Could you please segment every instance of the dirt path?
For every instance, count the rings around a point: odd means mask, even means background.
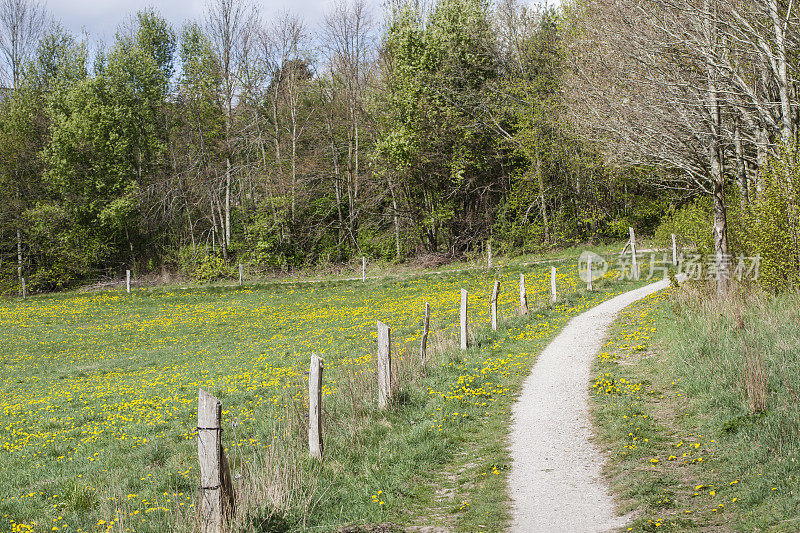
[[[628,518],[616,516],[612,497],[601,474],[604,459],[598,448],[591,442],[592,432],[588,412],[590,373],[593,360],[598,352],[617,313],[639,299],[668,286],[668,281],[660,281],[615,297],[574,318],[540,355],[524,384],[520,398],[513,408],[513,420],[510,444],[512,466],[509,484],[513,507],[513,532],[604,532],[624,526]]]

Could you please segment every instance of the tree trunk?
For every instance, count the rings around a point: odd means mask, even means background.
[[[747,178],[747,164],[744,157],[744,153],[741,136],[741,127],[737,121],[734,128],[734,140],[736,156],[736,177],[740,190],[740,206],[743,214],[749,203],[749,198]]]
[[[710,124],[709,159],[712,187],[714,219],[713,231],[715,250],[717,296],[722,299],[727,296],[730,284],[730,268],[728,252],[727,223],[726,209],[724,193],[724,175],[720,140],[722,121],[717,81],[718,72],[713,60],[706,60],[706,69],[708,88],[707,100],[711,120]],[[709,57],[716,56],[717,45],[716,0],[706,0],[705,5],[708,17],[705,21],[705,33],[706,43],[709,48]],[[715,7],[710,7],[713,1]]]
[[[225,202],[225,240],[226,250],[230,245],[231,236],[230,219],[230,204],[231,182],[231,166],[230,157],[226,157],[226,179]]]

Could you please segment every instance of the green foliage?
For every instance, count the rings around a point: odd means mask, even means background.
[[[225,260],[219,255],[211,253],[200,256],[194,272],[194,278],[199,281],[204,282],[211,282],[232,277],[234,273],[232,267],[226,264]]]
[[[49,290],[66,288],[79,281],[87,279],[95,265],[100,263],[110,255],[111,249],[104,240],[84,225],[76,223],[69,212],[61,206],[52,204],[39,204],[25,212],[26,239],[28,246],[28,252],[35,260],[37,267],[33,273],[28,275],[28,282],[31,287]]]
[[[682,246],[696,246],[696,253],[703,254],[711,254],[714,250],[713,234],[709,229],[713,224],[711,198],[704,197],[696,200],[676,210],[659,225],[655,233],[655,241],[662,246],[671,246],[671,234],[674,233]]]
[[[779,291],[795,285],[800,281],[798,274],[800,267],[800,214],[798,204],[800,189],[797,178],[800,173],[800,164],[796,148],[783,148],[779,159],[772,158],[760,177],[762,190],[751,204],[749,210],[743,218],[745,225],[745,238],[749,254],[761,256],[759,280],[764,287],[772,291]]]

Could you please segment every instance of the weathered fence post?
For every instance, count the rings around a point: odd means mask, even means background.
[[[238,284],[241,285],[243,284],[243,266],[240,262],[238,266],[239,279]]]
[[[380,409],[384,409],[388,406],[391,395],[391,331],[389,327],[381,322],[377,322],[378,338],[377,368],[378,386],[378,405]]]
[[[677,246],[675,233],[671,234],[672,244],[672,262],[673,266],[677,266],[678,262],[677,261]]]
[[[131,293],[131,272],[130,270],[126,270],[126,287],[127,293]]]
[[[556,269],[555,267],[551,267],[551,298],[553,303],[557,300],[556,277]]]
[[[633,277],[635,280],[639,280],[639,272],[637,256],[636,250],[635,233],[633,228],[629,226],[630,243],[631,247],[632,261],[631,265]]]
[[[520,298],[520,315],[526,315],[528,312],[528,306],[526,290],[525,285],[525,278],[524,274],[520,274],[519,294]]]
[[[423,331],[421,339],[420,348],[420,356],[421,364],[424,368],[426,366],[427,358],[427,343],[430,327],[430,310],[429,303],[426,302],[425,307],[425,313],[423,325]]]
[[[468,292],[462,288],[461,291],[460,318],[460,344],[461,350],[466,350],[468,346],[468,331],[467,333],[468,325],[467,309],[468,301]]]
[[[311,457],[317,459],[321,460],[323,452],[322,423],[322,381],[324,365],[324,361],[316,353],[312,353],[309,374],[309,431],[308,435],[309,443],[309,452]]]
[[[491,240],[487,241],[487,264],[488,268],[492,268],[493,264],[492,249]]]
[[[497,305],[499,288],[500,284],[499,280],[495,280],[494,283],[491,300],[491,326],[493,331],[497,331],[497,318],[498,312]]]
[[[362,257],[362,282],[365,282],[366,280],[366,258],[364,257]]]
[[[22,298],[24,299],[28,298],[27,297],[26,281],[24,277],[23,276],[21,279]]]
[[[593,283],[592,262],[592,256],[588,254],[587,261],[587,291],[593,291],[592,281]]]
[[[229,465],[222,446],[221,403],[218,399],[200,388],[198,399],[198,455],[200,466],[200,492],[201,502],[200,509],[201,531],[205,533],[223,533],[226,519],[233,512],[234,497]]]

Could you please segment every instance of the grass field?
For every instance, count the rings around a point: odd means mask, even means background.
[[[800,409],[798,401],[800,382],[800,299],[796,293],[773,297],[743,288],[725,302],[714,302],[713,290],[688,285],[679,290],[656,294],[631,308],[621,318],[597,365],[595,418],[612,459],[609,471],[627,510],[635,511],[632,531],[798,531],[800,527]]]
[[[539,346],[575,313],[621,290],[621,286],[601,282],[598,293],[569,295],[554,306],[547,305],[550,265],[471,271],[358,282],[163,289],[63,294],[0,302],[2,380],[0,458],[5,479],[0,490],[0,531],[157,531],[190,529],[194,526],[198,478],[196,458],[196,395],[199,386],[223,399],[224,438],[236,477],[241,504],[236,527],[252,530],[335,529],[337,524],[406,523],[443,520],[460,529],[499,529],[506,519],[504,477],[508,456],[498,439],[507,427],[508,407]],[[324,356],[325,462],[320,465],[305,458],[306,369],[311,351]],[[373,358],[377,319],[393,327],[395,403],[388,413],[376,412]],[[475,346],[463,354],[454,350],[460,287],[468,288]],[[424,302],[431,303],[433,331],[431,364],[423,370],[416,359]],[[501,330],[488,332],[489,295],[494,277],[501,279]],[[460,464],[453,478],[476,476],[470,483],[460,484],[447,504],[437,492],[442,473]],[[524,319],[515,318],[519,272],[525,272],[533,314]],[[583,287],[574,263],[559,265],[559,289],[563,294]],[[466,449],[482,456],[461,462]]]

